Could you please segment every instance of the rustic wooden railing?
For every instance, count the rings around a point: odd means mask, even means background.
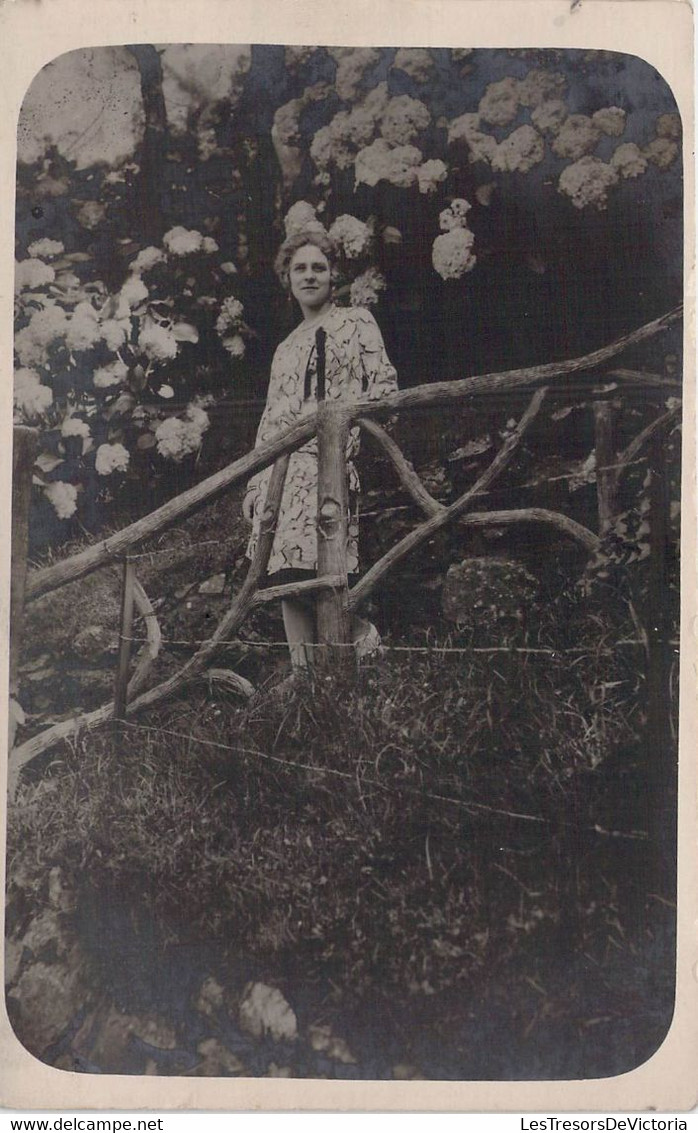
[[[682,318],[680,306],[597,351],[565,361],[414,387],[375,401],[340,402],[319,397],[316,410],[290,428],[136,522],[65,561],[30,572],[13,607],[14,625],[20,625],[21,605],[124,557],[133,547],[187,517],[237,483],[273,463],[257,547],[245,581],[212,636],[203,643],[176,674],[148,689],[143,688],[159,649],[160,632],[154,612],[127,559],[125,567],[124,617],[130,617],[133,604],[145,620],[148,637],[129,682],[127,646],[121,650],[114,703],[52,726],[13,749],[10,756],[10,785],[13,790],[23,766],[81,728],[94,728],[115,717],[131,716],[159,703],[205,675],[249,696],[255,690],[242,676],[210,666],[222,642],[228,642],[253,610],[262,604],[307,593],[317,593],[318,640],[328,654],[346,655],[348,615],[362,604],[388,572],[441,528],[455,520],[474,526],[538,523],[555,527],[591,553],[599,546],[600,535],[560,513],[541,508],[478,512],[469,509],[505,469],[543,404],[547,391],[568,375],[585,373],[593,384],[607,381],[680,393],[680,384],[658,375],[622,369],[601,372],[600,367],[629,347],[652,338]],[[446,506],[432,497],[393,439],[373,418],[525,388],[534,390],[527,408],[479,479],[455,501]],[[425,516],[425,520],[401,539],[349,590],[346,567],[346,439],[351,425],[357,424],[389,459],[403,488]],[[318,434],[318,572],[315,580],[262,588],[272,547],[290,453]],[[619,478],[643,446],[666,426],[677,410],[659,415],[619,455],[615,451],[607,403],[600,403],[595,410],[600,534],[611,521]],[[26,557],[26,509],[15,510],[13,543]],[[122,618],[121,645],[131,637]],[[16,648],[11,667],[16,679]],[[23,578],[22,562],[13,566]]]

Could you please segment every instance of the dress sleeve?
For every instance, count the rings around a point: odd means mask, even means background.
[[[265,407],[256,433],[255,447],[259,447],[280,430],[284,423],[286,399],[282,394],[281,385],[281,368],[279,364],[280,347],[274,354],[271,366],[269,383]],[[245,497],[246,502],[250,497],[255,498],[258,492],[261,479],[267,470],[264,469],[252,476],[248,482]]]
[[[378,400],[396,391],[398,387],[397,374],[395,369],[388,357],[380,330],[373,316],[368,310],[361,308],[357,310],[357,329],[360,363],[365,394],[370,400]]]

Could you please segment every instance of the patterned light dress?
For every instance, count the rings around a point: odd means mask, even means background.
[[[326,398],[353,402],[362,398],[378,400],[397,389],[397,375],[387,356],[380,331],[371,313],[363,308],[341,308],[333,306],[318,319],[302,323],[278,347],[273,358],[267,400],[258,430],[256,444],[263,444],[316,408],[315,333],[320,326],[326,330]],[[276,532],[268,567],[269,575],[286,569],[315,571],[317,567],[317,441],[315,437],[290,456]],[[262,513],[271,471],[270,467],[250,478],[246,496],[254,500],[253,527],[246,554],[251,558],[256,548]],[[353,461],[359,449],[359,429],[350,430],[347,448],[348,496],[355,499],[359,489],[359,480]],[[358,570],[358,527],[356,508],[350,510],[347,551],[347,568],[350,573]]]

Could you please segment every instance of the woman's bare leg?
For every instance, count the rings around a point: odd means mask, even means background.
[[[314,613],[306,606],[291,599],[284,599],[281,604],[285,632],[289,648],[292,670],[297,671],[306,671],[310,663],[315,635],[315,620]]]

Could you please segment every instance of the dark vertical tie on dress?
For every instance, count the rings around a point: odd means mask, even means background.
[[[325,401],[326,361],[326,341],[327,335],[325,329],[321,327],[316,332],[315,339],[317,366],[317,379],[316,396],[318,401]]]

